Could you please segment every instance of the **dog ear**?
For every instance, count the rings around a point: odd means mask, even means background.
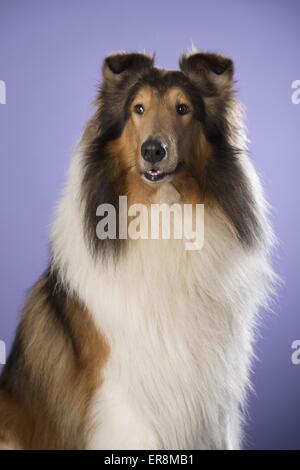
[[[233,61],[225,56],[213,53],[194,53],[188,56],[183,54],[181,57],[179,62],[180,68],[191,80],[197,84],[210,96],[222,94],[225,91],[229,91],[232,89],[234,68]]]
[[[103,67],[103,74],[104,80],[114,81],[118,81],[126,75],[138,73],[151,68],[154,64],[154,58],[142,53],[117,53],[109,56],[104,60]]]

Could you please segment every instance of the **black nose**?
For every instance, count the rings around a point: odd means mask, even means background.
[[[161,142],[158,141],[153,139],[149,139],[142,144],[141,151],[142,157],[148,162],[152,163],[156,163],[160,161],[165,157],[166,153],[166,151],[164,147]]]

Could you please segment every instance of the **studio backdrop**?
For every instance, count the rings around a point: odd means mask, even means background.
[[[254,0],[250,1],[228,0],[174,0],[170,1],[154,0],[103,1],[99,0],[0,0],[0,203],[1,209],[0,257],[0,349],[2,365],[9,352],[26,293],[47,266],[49,229],[55,208],[63,187],[72,153],[86,121],[91,113],[91,103],[96,94],[101,77],[100,65],[104,58],[113,51],[145,51],[155,55],[157,64],[170,69],[177,69],[179,54],[194,47],[200,50],[222,52],[234,60],[237,95],[246,107],[250,156],[262,179],[271,210],[271,217],[277,243],[273,256],[275,270],[280,280],[271,310],[261,312],[261,323],[252,373],[253,392],[249,394],[245,442],[247,449],[300,449],[300,354],[299,237],[300,221],[299,198],[300,148],[300,65],[299,54],[300,32],[299,26],[300,4],[298,0]]]

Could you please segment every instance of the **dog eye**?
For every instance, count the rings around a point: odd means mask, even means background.
[[[188,105],[184,104],[185,103],[181,103],[177,105],[176,106],[176,110],[179,115],[185,115],[189,113],[189,109]]]
[[[139,104],[136,104],[134,107],[134,112],[140,115],[142,115],[144,113],[144,109],[143,105]]]

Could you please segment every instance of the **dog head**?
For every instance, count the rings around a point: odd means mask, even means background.
[[[228,58],[218,54],[196,53],[180,56],[180,70],[165,70],[154,66],[154,58],[140,53],[117,53],[105,58],[102,69],[103,73],[101,89],[96,101],[97,111],[87,127],[83,138],[85,153],[83,184],[83,196],[87,204],[87,224],[94,232],[96,207],[102,203],[110,203],[117,207],[119,195],[128,194],[134,202],[151,202],[153,194],[166,182],[171,183],[179,193],[183,202],[215,202],[222,210],[239,238],[249,244],[258,236],[259,229],[256,218],[249,180],[241,163],[240,153],[245,153],[244,143],[241,139],[243,124],[238,103],[233,95],[233,62]]]
[[[146,55],[134,53],[135,54],[115,54],[106,58],[103,65],[103,81],[102,92],[99,100],[100,108],[99,119],[101,123],[103,135],[114,142],[113,151],[118,154],[128,170],[140,175],[146,183],[161,183],[184,169],[195,174],[195,169],[200,176],[212,152],[211,145],[215,144],[216,130],[212,128],[219,123],[213,122],[213,114],[220,113],[220,109],[231,95],[233,68],[232,61],[216,54],[193,54],[189,56],[183,55],[180,60],[180,71],[167,71],[154,67],[154,59]]]

